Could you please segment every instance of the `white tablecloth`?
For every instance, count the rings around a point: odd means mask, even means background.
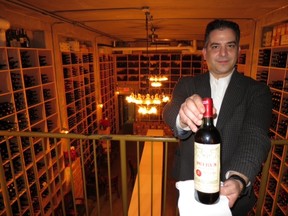
[[[220,195],[220,200],[216,204],[208,205],[202,204],[195,200],[194,195],[194,181],[192,180],[188,180],[186,181],[182,181],[176,182],[176,187],[179,191],[179,194],[178,205],[180,216],[232,216],[228,203],[228,198],[225,196]]]

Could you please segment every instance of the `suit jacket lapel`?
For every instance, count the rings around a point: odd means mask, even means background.
[[[231,118],[231,116],[237,106],[241,101],[243,91],[239,89],[242,88],[240,84],[241,82],[241,76],[244,76],[235,71],[232,76],[229,84],[226,90],[226,92],[224,96],[220,110],[219,117],[218,115],[217,125],[216,125],[219,130],[223,127],[226,121]]]
[[[205,75],[204,73],[200,82],[196,82],[195,84],[196,86],[196,90],[197,94],[199,94],[202,98],[207,97],[211,97],[211,92],[210,81],[210,77],[209,73],[205,73]]]

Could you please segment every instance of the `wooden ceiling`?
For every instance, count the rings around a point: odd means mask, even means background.
[[[151,27],[154,27],[154,33],[159,41],[165,39],[182,41],[197,40],[202,40],[206,24],[214,18],[223,18],[235,20],[239,23],[242,30],[241,34],[245,35],[253,28],[255,20],[280,9],[288,6],[288,0],[203,0],[145,0],[80,0],[18,0],[0,0],[0,2],[11,5],[12,7],[17,6],[28,8],[34,12],[44,14],[50,16],[59,20],[76,24],[116,41],[138,41],[145,40],[146,36],[145,25],[145,12],[148,11],[151,17],[149,24],[149,34],[152,34]]]

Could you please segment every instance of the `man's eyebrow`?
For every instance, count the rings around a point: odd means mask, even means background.
[[[208,45],[211,46],[216,45],[220,45],[220,43],[216,42],[212,42]]]
[[[226,44],[237,44],[236,41],[231,41]]]
[[[222,43],[216,42],[212,42],[208,45],[211,46],[215,45],[219,45]],[[237,44],[236,41],[230,41],[225,44]]]

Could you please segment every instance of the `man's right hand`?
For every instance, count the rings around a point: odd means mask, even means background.
[[[205,108],[202,102],[202,98],[199,95],[195,94],[185,100],[185,101],[181,106],[179,111],[180,123],[181,127],[184,128],[188,126],[189,126],[192,131],[195,132],[197,131],[199,126],[202,124],[202,120],[204,112],[205,112]],[[214,107],[213,109],[213,113],[216,113],[216,111]]]

